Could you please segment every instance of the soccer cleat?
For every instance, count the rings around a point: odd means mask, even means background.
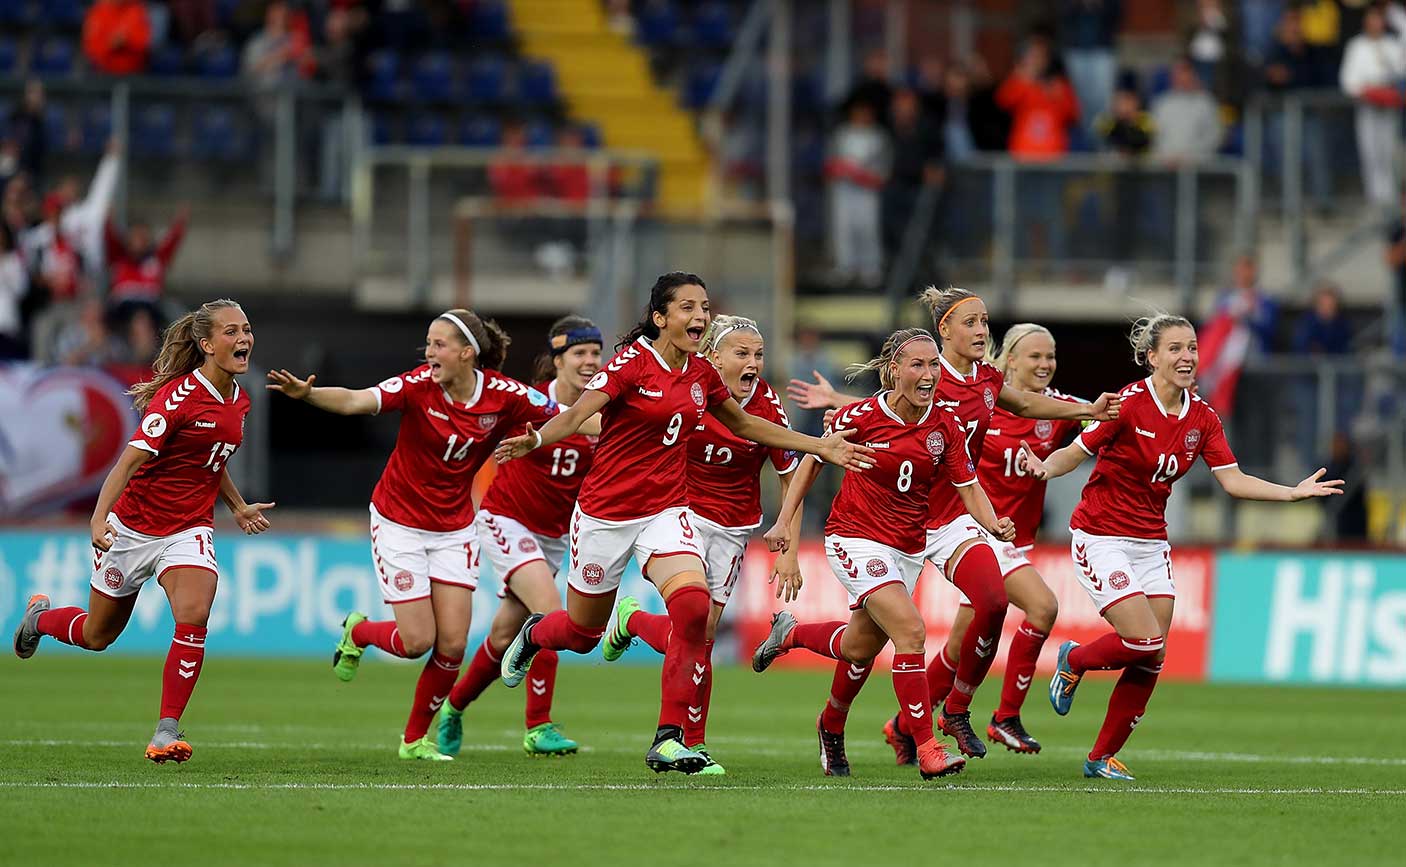
[[[1003,720],[999,720],[993,717],[986,730],[989,738],[1006,746],[1008,750],[1020,753],[1039,753],[1042,745],[1025,730],[1018,715]]]
[[[613,662],[619,659],[632,644],[635,637],[628,631],[628,622],[631,615],[642,608],[633,596],[624,596],[618,602],[616,608],[616,622],[603,642],[602,653],[605,662]]]
[[[1086,778],[1098,778],[1116,780],[1132,781],[1136,779],[1124,764],[1115,757],[1111,756],[1100,760],[1085,759],[1083,773]]]
[[[960,773],[964,769],[966,761],[963,757],[950,755],[938,738],[934,738],[917,748],[917,761],[921,777],[926,780]]]
[[[895,751],[896,764],[900,766],[917,764],[916,745],[913,738],[902,731],[899,725],[899,716],[895,717],[885,723],[883,730],[884,737],[888,744]]]
[[[446,702],[439,716],[437,728],[437,748],[440,753],[449,756],[457,756],[462,748],[462,735],[463,731],[462,720],[463,711],[454,708]]]
[[[43,594],[35,594],[30,597],[27,603],[25,612],[14,634],[14,651],[19,658],[27,659],[33,656],[39,644],[41,636],[37,627],[37,620],[42,613],[50,609],[51,605],[49,597]]]
[[[398,753],[400,758],[404,760],[453,761],[453,756],[441,753],[427,735],[415,741],[407,743],[402,739]]]
[[[713,759],[707,749],[706,744],[701,743],[688,748],[694,752],[703,756],[705,760],[705,764],[702,770],[698,771],[698,775],[702,776],[713,775],[726,775],[725,768]]]
[[[939,729],[956,740],[958,749],[967,757],[982,758],[986,755],[986,747],[972,728],[970,722],[970,712],[956,713],[947,712],[944,705],[940,710],[936,721]]]
[[[145,758],[158,764],[163,764],[168,761],[182,763],[190,759],[193,753],[191,746],[184,739],[184,733],[177,730],[178,720],[168,717],[160,720],[152,739],[145,752]]]
[[[824,729],[819,716],[817,722],[817,731],[820,749],[820,763],[825,776],[849,777],[851,772],[845,749],[845,734],[828,732]]]
[[[575,754],[579,748],[578,743],[564,736],[555,722],[547,722],[527,730],[523,739],[523,749],[528,756],[561,756]]]
[[[755,672],[763,672],[778,658],[788,652],[781,646],[797,625],[796,617],[784,610],[773,615],[770,631],[768,635],[755,650],[752,659],[752,666]]]
[[[528,640],[531,629],[546,616],[541,613],[533,613],[527,617],[518,633],[503,654],[501,665],[501,677],[506,687],[513,688],[518,687],[525,678],[533,660],[540,648]]]
[[[355,677],[364,648],[357,645],[352,639],[352,632],[355,626],[367,620],[367,616],[359,612],[350,612],[343,622],[343,633],[334,651],[333,666],[334,673],[340,681],[349,682]]]
[[[688,774],[696,774],[705,767],[707,760],[704,756],[684,746],[676,734],[657,739],[645,756],[646,766],[658,773],[676,771]]]
[[[1079,646],[1078,642],[1070,640],[1065,642],[1059,647],[1056,670],[1049,684],[1049,698],[1055,712],[1060,715],[1067,715],[1071,709],[1074,695],[1082,676],[1075,674],[1069,666],[1068,657],[1071,651]]]

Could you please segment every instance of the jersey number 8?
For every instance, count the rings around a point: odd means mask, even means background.
[[[898,492],[907,492],[911,488],[914,466],[911,461],[904,460],[899,468],[896,485]]]

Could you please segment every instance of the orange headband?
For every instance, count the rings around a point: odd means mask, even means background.
[[[970,295],[954,303],[939,321],[937,327],[939,331],[946,320],[961,304],[971,301],[980,300],[978,296]]]

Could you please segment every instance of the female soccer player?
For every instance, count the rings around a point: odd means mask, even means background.
[[[970,725],[970,701],[994,661],[1008,602],[1000,565],[984,531],[973,523],[960,500],[944,495],[934,499],[927,517],[927,544],[924,555],[971,601],[972,625],[966,631],[955,667],[944,664],[940,653],[928,666],[929,689],[939,728],[954,739],[965,756],[983,758],[987,749]],[[929,287],[920,298],[930,310],[941,349],[942,372],[936,387],[940,406],[954,408],[963,425],[969,455],[979,462],[984,439],[996,405],[1022,418],[1082,420],[1116,418],[1120,397],[1107,393],[1091,404],[1077,404],[1009,387],[1000,371],[984,361],[989,335],[988,313],[982,299],[967,290],[953,287],[943,290]],[[816,385],[793,380],[788,392],[806,408],[843,404],[853,399],[835,393],[821,377]],[[885,726],[885,736],[901,765],[913,762],[912,744],[902,736],[899,714]]]
[[[241,443],[250,402],[234,378],[247,372],[254,339],[249,320],[236,302],[223,299],[209,302],[174,322],[165,332],[152,379],[131,389],[135,405],[144,414],[138,430],[104,482],[89,526],[95,554],[88,610],[70,606],[51,610],[47,595],[32,596],[15,635],[14,650],[21,659],[32,657],[43,635],[86,650],[103,651],[115,641],[127,624],[142,586],[153,576],[166,593],[176,626],[163,671],[160,717],[145,757],[157,763],[188,761],[193,750],[177,727],[202,669],[209,611],[215,596],[218,572],[213,543],[213,505],[218,494],[246,534],[258,534],[270,527],[264,513],[273,503],[245,504],[225,467]]]
[[[1116,755],[1142,718],[1161,669],[1176,596],[1164,513],[1172,484],[1188,471],[1198,457],[1203,458],[1224,490],[1235,498],[1273,501],[1295,501],[1341,493],[1342,480],[1322,481],[1324,468],[1290,488],[1247,475],[1239,469],[1216,412],[1192,392],[1198,361],[1197,334],[1183,317],[1165,314],[1139,320],[1130,332],[1134,361],[1151,372],[1147,378],[1123,388],[1123,413],[1114,421],[1091,425],[1070,444],[1042,460],[1023,442],[1020,457],[1027,472],[1041,481],[1067,474],[1090,456],[1097,456],[1094,470],[1071,519],[1072,551],[1080,581],[1114,630],[1085,646],[1069,640],[1060,647],[1057,669],[1048,692],[1056,713],[1066,715],[1085,671],[1121,669],[1101,730],[1084,764],[1084,776],[1123,780],[1135,779]]]
[[[383,599],[394,609],[394,621],[370,621],[362,612],[349,613],[332,661],[335,675],[344,682],[353,679],[364,649],[371,644],[395,656],[413,659],[433,650],[419,678],[399,752],[401,759],[449,760],[426,735],[430,722],[453,687],[464,655],[481,553],[470,490],[474,475],[504,436],[530,422],[542,423],[558,410],[544,394],[498,373],[510,340],[497,324],[462,308],[437,316],[428,327],[423,365],[368,389],[314,387],[315,374],[304,381],[284,370],[269,372],[269,388],[329,412],[347,416],[402,411],[397,442],[373,494],[369,513],[372,553]]]
[[[687,489],[692,522],[700,540],[712,604],[707,624],[703,661],[694,698],[688,704],[683,743],[707,759],[702,774],[723,775],[726,770],[713,758],[705,743],[712,684],[711,656],[716,628],[735,585],[750,537],[762,519],[760,474],[769,459],[778,474],[783,499],[799,459],[795,452],[768,448],[735,436],[717,418],[706,414],[687,445]],[[790,424],[778,395],[761,376],[764,363],[764,342],[756,321],[742,317],[721,315],[713,318],[702,345],[702,355],[714,365],[731,395],[747,413],[787,428]],[[636,636],[660,653],[665,653],[671,628],[668,616],[642,612],[636,599],[626,596],[616,606],[616,625],[605,638],[603,656],[608,661],[618,660]],[[794,599],[802,581],[795,548],[778,557],[770,580],[787,600]]]
[[[495,477],[474,520],[483,551],[503,585],[498,592],[501,601],[486,637],[463,676],[455,685],[440,716],[437,737],[439,751],[457,756],[462,744],[462,716],[466,707],[500,676],[501,656],[529,613],[555,611],[562,606],[554,578],[565,556],[570,518],[580,486],[590,466],[596,437],[578,434],[520,460],[504,465]],[[536,379],[541,383],[537,388],[560,406],[573,405],[601,364],[602,334],[592,321],[579,316],[566,316],[556,321],[549,330],[549,354],[539,361]],[[563,755],[577,752],[578,743],[565,737],[550,717],[558,661],[556,651],[543,651],[534,659],[529,675],[523,750],[529,755]]]
[[[845,474],[826,523],[825,547],[833,572],[851,595],[851,620],[799,625],[786,610],[774,615],[770,633],[754,652],[753,669],[762,672],[779,656],[798,646],[867,671],[886,643],[894,642],[892,674],[904,735],[912,740],[922,778],[929,779],[961,771],[966,759],[950,756],[934,734],[924,676],[925,625],[912,597],[923,563],[925,545],[924,522],[935,487],[950,483],[974,522],[1005,541],[1014,538],[1014,524],[1007,518],[998,519],[976,477],[957,417],[950,409],[934,406],[935,389],[942,370],[938,345],[925,329],[907,329],[892,334],[877,357],[855,371],[878,370],[882,392],[840,410],[832,424],[853,428],[862,441],[877,448],[874,469],[861,475]],[[781,551],[790,547],[791,519],[818,472],[818,463],[807,457],[767,541]],[[822,768],[827,775],[848,776],[849,766],[844,752],[843,729],[829,729],[823,712],[817,723]],[[825,710],[847,711],[848,701],[833,694]]]
[[[672,626],[662,671],[660,723],[645,762],[654,771],[698,772],[707,759],[684,746],[682,726],[696,685],[692,678],[702,669],[710,605],[701,546],[687,506],[686,444],[706,413],[712,413],[739,438],[774,448],[819,453],[832,463],[863,468],[867,449],[846,442],[842,431],[821,439],[802,435],[748,413],[733,399],[715,369],[696,354],[710,320],[706,287],[697,275],[671,271],[655,281],[645,317],[620,344],[621,352],[594,376],[577,402],[540,429],[503,442],[495,453],[500,463],[521,457],[533,449],[550,447],[577,431],[587,418],[602,413],[602,432],[571,521],[567,610],[529,616],[503,657],[502,672],[507,686],[518,686],[539,649],[552,649],[588,653],[603,635],[626,564],[632,553],[665,599]]]

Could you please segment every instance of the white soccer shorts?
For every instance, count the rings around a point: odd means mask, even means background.
[[[145,582],[154,576],[158,580],[165,572],[178,568],[205,569],[218,575],[211,527],[192,528],[164,537],[142,534],[124,525],[115,515],[109,514],[108,521],[117,534],[111,549],[105,553],[94,550],[94,566],[91,577],[91,587],[101,594],[113,598],[123,598],[137,593]]]
[[[482,545],[482,550],[499,582],[498,598],[506,597],[508,581],[519,568],[534,562],[544,562],[553,576],[559,572],[568,548],[568,536],[546,537],[537,535],[516,519],[479,510],[475,519],[475,528]]]
[[[1101,614],[1118,602],[1137,595],[1175,599],[1176,595],[1170,556],[1171,548],[1168,541],[1122,537],[1094,536],[1079,530],[1072,530],[1071,549],[1079,582],[1095,603]]]
[[[642,571],[647,571],[650,559],[687,554],[704,559],[699,536],[692,523],[694,516],[684,507],[671,508],[655,515],[630,521],[616,522],[595,519],[583,513],[578,505],[573,512],[569,541],[571,554],[567,585],[584,596],[604,596],[614,593],[618,588],[630,557],[634,556]]]
[[[909,554],[871,540],[828,535],[825,538],[825,552],[832,570],[849,594],[851,611],[862,608],[867,597],[880,588],[892,584],[902,584],[911,597],[923,568],[923,555]]]
[[[730,528],[722,526],[693,514],[692,519],[693,525],[702,541],[707,581],[712,599],[715,604],[722,606],[727,604],[738,580],[746,549],[752,534],[752,528]]]
[[[370,522],[373,561],[383,598],[389,605],[429,598],[431,582],[461,586],[473,590],[477,588],[481,551],[477,532],[473,524],[458,530],[443,532],[428,531],[401,525],[386,519],[372,505]]]

